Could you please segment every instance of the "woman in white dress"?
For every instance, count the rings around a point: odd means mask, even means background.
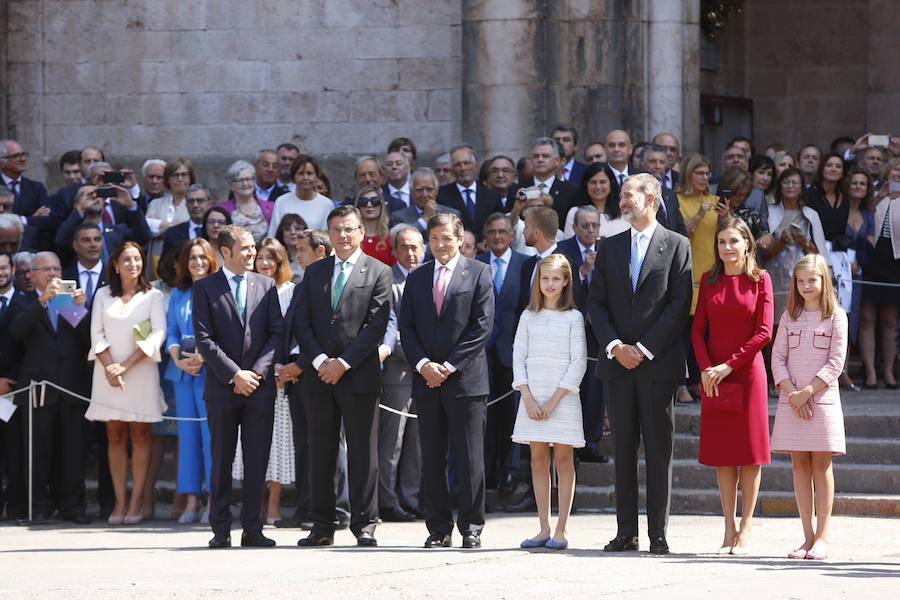
[[[587,365],[587,352],[583,317],[574,305],[571,266],[563,254],[552,254],[540,263],[538,275],[535,279],[528,308],[522,315],[516,332],[513,350],[513,388],[522,393],[512,437],[514,442],[530,445],[533,485],[540,524],[539,534],[523,541],[521,548],[546,547],[552,549],[567,548],[566,526],[574,494],[575,480],[574,449],[585,446],[579,390]],[[556,529],[552,536],[549,523],[551,479],[550,470],[552,445],[558,477],[558,501],[559,511]]]
[[[275,237],[278,226],[285,214],[292,213],[300,215],[311,229],[327,230],[327,218],[334,205],[333,201],[318,192],[317,187],[323,172],[315,159],[307,155],[300,155],[291,166],[291,175],[295,185],[295,192],[284,194],[276,199],[275,206],[268,232],[268,237]]]
[[[266,479],[269,485],[269,497],[266,512],[266,523],[272,525],[281,518],[281,499],[283,486],[292,484],[295,479],[295,459],[293,439],[293,430],[288,397],[283,386],[278,384],[275,402],[273,433]],[[266,238],[259,243],[254,269],[259,273],[273,279],[276,283],[282,316],[286,313],[291,301],[295,286],[288,252],[280,242],[273,238]],[[241,447],[239,441],[233,466],[233,478],[243,479]]]
[[[109,464],[116,499],[115,506],[108,520],[110,525],[136,524],[141,522],[143,496],[150,464],[151,423],[160,421],[166,408],[161,389],[157,364],[161,359],[160,349],[165,336],[166,318],[162,292],[150,286],[144,275],[144,256],[140,246],[132,242],[126,242],[110,256],[107,278],[110,284],[97,290],[92,308],[90,361],[95,359],[92,388],[92,402],[85,415],[91,421],[106,421],[109,444]],[[128,446],[129,435],[132,443],[132,470],[134,479],[131,500],[127,503]]]

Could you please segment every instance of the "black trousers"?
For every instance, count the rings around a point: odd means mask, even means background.
[[[515,393],[508,396],[487,408],[484,444],[484,457],[486,484],[487,488],[495,488],[510,461],[512,446],[511,436],[515,422],[517,407]],[[510,393],[513,374],[511,367],[507,367],[501,362],[495,346],[487,349],[490,379],[491,400]]]
[[[671,492],[674,418],[673,396],[679,381],[655,381],[632,371],[606,382],[606,392],[609,399],[615,450],[615,489],[618,536],[632,537],[638,535],[638,508],[639,498],[638,475],[638,446],[643,439],[646,467],[647,513],[649,537],[665,537],[670,507]]]
[[[292,423],[292,436],[294,445],[295,461],[295,486],[297,494],[297,509],[295,515],[299,520],[307,520],[311,510],[311,498],[310,467],[308,443],[308,421],[303,399],[302,384],[298,382],[291,385],[288,396]]]
[[[458,511],[457,526],[461,533],[479,532],[484,528],[485,514],[484,435],[486,415],[486,396],[462,397],[444,396],[438,391],[438,397],[416,400],[418,410],[420,439],[422,453],[423,485],[422,494],[426,524],[430,534],[448,535],[452,530],[454,522],[451,506],[447,470],[448,439],[452,441],[455,450],[458,499]]]
[[[239,426],[242,448],[244,475],[242,490],[242,508],[240,517],[243,530],[251,534],[261,532],[262,526],[260,515],[274,423],[274,398],[235,396],[206,399],[212,446],[212,475],[210,525],[216,534],[230,534],[232,519],[230,508],[232,489],[232,465],[235,455]]]
[[[357,536],[364,532],[374,533],[377,523],[377,500],[378,468],[377,439],[378,423],[376,415],[378,396],[374,394],[353,394],[328,385],[308,384],[305,389],[305,403],[308,421],[309,452],[311,487],[311,515],[316,535],[333,536],[335,528],[335,478],[340,430],[343,421],[347,445],[351,513],[350,529]]]
[[[584,434],[587,447],[596,447],[602,438],[604,415],[606,406],[603,381],[595,376],[595,363],[590,361],[581,385],[581,396],[583,427]],[[586,326],[586,333],[588,356],[595,359],[599,354],[600,349],[592,330],[590,326]]]

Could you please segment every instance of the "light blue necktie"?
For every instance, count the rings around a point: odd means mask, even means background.
[[[245,277],[241,275],[236,275],[232,278],[236,283],[235,295],[239,312],[242,322],[246,320],[246,286],[244,285]]]
[[[345,261],[340,263],[340,269],[341,269],[332,292],[332,303],[333,311],[336,311],[340,303],[341,297],[348,278],[348,266],[350,266],[348,262]]]
[[[85,294],[88,305],[92,302],[95,288],[93,277],[94,275],[93,271],[84,271],[88,279],[86,285],[85,290]]]
[[[587,262],[589,256],[593,249],[589,248],[585,248],[583,252],[583,262]],[[592,275],[592,271],[587,274],[586,280],[589,285],[591,283]]]
[[[503,283],[503,275],[502,270],[505,263],[504,258],[497,258],[495,261],[496,269],[493,280],[494,287],[496,296],[499,296]]]
[[[642,259],[640,255],[640,242],[641,234],[632,237],[630,266],[632,290],[635,291],[638,283],[642,263]]]

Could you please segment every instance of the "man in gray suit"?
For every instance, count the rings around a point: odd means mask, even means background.
[[[323,546],[333,544],[335,525],[335,497],[334,480],[340,428],[342,421],[347,438],[351,509],[350,529],[355,535],[359,546],[377,546],[374,532],[377,522],[377,413],[382,380],[378,347],[385,334],[390,316],[391,272],[387,265],[364,254],[360,248],[365,234],[359,209],[346,205],[333,209],[327,219],[329,234],[335,255],[310,265],[305,273],[294,319],[294,333],[303,351],[304,395],[309,423],[313,528],[309,536],[297,542],[301,546]]]
[[[412,205],[392,213],[390,217],[390,224],[392,228],[398,224],[405,223],[416,227],[424,234],[427,228],[427,221],[436,214],[451,213],[460,216],[460,211],[437,203],[437,196],[439,185],[437,177],[432,169],[426,167],[422,167],[415,170],[412,177]]]
[[[421,480],[421,459],[416,419],[384,411],[379,416],[379,513],[382,521],[397,522],[411,521],[422,514],[419,504],[419,495]],[[393,268],[392,309],[395,315],[399,313],[407,276],[420,265],[424,257],[424,239],[418,229],[411,225],[400,225],[394,233],[392,249],[398,262]],[[390,354],[383,363],[384,392],[382,403],[400,412],[411,413],[415,411],[412,395],[412,374],[398,335]]]
[[[686,370],[681,336],[689,315],[692,296],[691,253],[688,239],[657,224],[656,216],[662,196],[660,182],[652,174],[642,173],[629,176],[622,189],[620,204],[623,219],[631,223],[629,230],[605,239],[597,249],[588,303],[592,326],[599,345],[597,375],[605,382],[615,440],[615,483],[617,535],[603,550],[610,552],[638,550],[638,446],[643,439],[647,479],[647,513],[651,554],[669,553],[666,535],[670,501],[674,424],[673,395]]]

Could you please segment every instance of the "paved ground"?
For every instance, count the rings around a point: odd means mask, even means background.
[[[718,557],[711,553],[721,542],[720,519],[701,516],[673,516],[668,537],[674,554],[655,558],[645,552],[611,555],[600,550],[616,529],[613,514],[578,514],[570,522],[570,550],[563,552],[519,550],[520,540],[536,532],[536,518],[490,515],[481,551],[454,549],[424,551],[421,546],[425,536],[423,523],[381,525],[376,533],[382,547],[370,550],[357,549],[349,531],[338,532],[337,546],[327,549],[300,549],[295,546],[300,531],[266,529],[279,545],[275,550],[204,550],[211,533],[199,526],[183,528],[164,521],[128,528],[0,525],[0,599],[61,598],[71,599],[140,598],[509,598],[596,598],[610,593],[618,598],[692,598],[727,594],[729,599],[808,598],[893,598],[900,589],[900,519],[839,517],[833,522],[832,559],[823,563],[789,560],[783,557],[801,539],[797,519],[758,518],[753,536],[754,557]]]

